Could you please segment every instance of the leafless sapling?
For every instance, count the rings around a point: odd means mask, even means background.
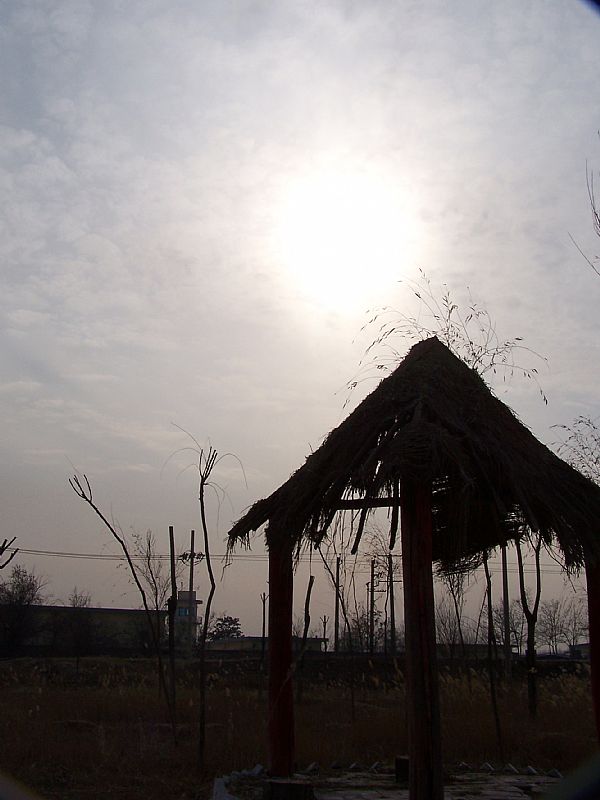
[[[118,544],[123,553],[131,575],[140,595],[151,634],[151,639],[157,662],[159,679],[162,685],[162,690],[166,701],[174,743],[177,744],[177,735],[175,709],[170,702],[171,695],[166,685],[160,643],[147,595],[133,560],[123,532],[116,521],[109,521],[94,500],[92,489],[89,480],[85,474],[81,477],[76,474],[68,481],[77,496],[88,505],[100,519]]]

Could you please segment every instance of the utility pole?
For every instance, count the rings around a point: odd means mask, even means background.
[[[168,602],[169,632],[169,663],[170,691],[172,707],[175,710],[175,620],[177,605],[177,591],[175,561],[174,526],[169,526],[170,567],[171,581],[171,595]]]
[[[324,614],[322,618],[321,619],[323,627],[323,643],[325,651],[327,650],[327,626],[329,619],[325,614]]]
[[[337,654],[339,650],[339,618],[340,596],[340,556],[337,556],[336,561],[335,590],[335,603],[334,626],[334,650]]]
[[[501,546],[502,566],[503,602],[504,647],[504,658],[505,676],[507,680],[510,680],[512,669],[512,660],[511,637],[510,625],[509,602],[508,570],[507,567],[507,549],[505,544]]]
[[[369,651],[371,655],[374,653],[374,628],[375,606],[375,559],[371,559],[370,600],[369,632]]]
[[[396,633],[395,610],[394,585],[393,564],[392,554],[388,552],[388,572],[389,590],[390,626],[390,652],[393,657],[396,653]]]
[[[191,532],[190,545],[189,587],[188,598],[188,644],[190,657],[192,656],[195,637],[194,635],[197,618],[197,607],[195,601],[195,597],[193,593],[194,577],[194,566],[195,554],[194,550],[195,540],[195,532],[192,528]]]

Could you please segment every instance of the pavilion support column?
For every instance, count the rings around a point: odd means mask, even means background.
[[[438,676],[436,650],[432,557],[432,500],[430,484],[405,479],[401,485],[401,526],[404,596],[406,653],[406,674],[409,732],[409,800],[443,800],[443,778]]]
[[[271,531],[269,550],[269,626],[268,649],[269,676],[268,685],[268,723],[269,771],[272,776],[285,777],[292,775],[294,763],[294,719],[292,669],[292,614],[293,592],[293,552],[291,544],[285,540],[279,531]]]
[[[600,564],[597,558],[586,558],[585,566],[586,574],[588,606],[591,680],[592,695],[597,735],[600,743]]]

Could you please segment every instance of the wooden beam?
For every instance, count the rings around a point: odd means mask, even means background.
[[[269,695],[268,716],[269,770],[272,777],[287,777],[293,775],[294,761],[294,717],[292,671],[292,614],[293,592],[293,569],[292,548],[282,535],[276,535],[271,538],[269,549],[269,630],[268,651],[269,673],[268,687]]]
[[[443,780],[438,677],[436,651],[432,559],[432,497],[430,485],[408,480],[402,480],[401,530],[403,563],[406,653],[407,693],[409,732],[409,800],[443,800]]]
[[[598,741],[600,742],[600,564],[597,559],[586,558],[585,566],[586,574],[589,622],[590,662],[590,671],[592,696]]]
[[[372,498],[368,498],[350,499],[342,500],[335,506],[336,510],[360,510],[372,508],[376,508],[393,507],[399,505],[399,499],[392,497],[388,497],[380,498],[374,497]]]

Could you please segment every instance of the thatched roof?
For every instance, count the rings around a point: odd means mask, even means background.
[[[248,541],[250,533],[267,523],[267,543],[272,543],[274,537],[285,536],[298,548],[305,543],[320,543],[342,502],[351,498],[392,497],[403,477],[433,483],[434,558],[448,564],[494,547],[518,535],[524,525],[559,543],[568,565],[582,565],[585,551],[600,557],[600,488],[569,466],[535,438],[506,405],[495,397],[481,378],[435,337],[416,344],[397,368],[327,437],[317,451],[271,496],[254,504],[229,532],[229,546]]]

